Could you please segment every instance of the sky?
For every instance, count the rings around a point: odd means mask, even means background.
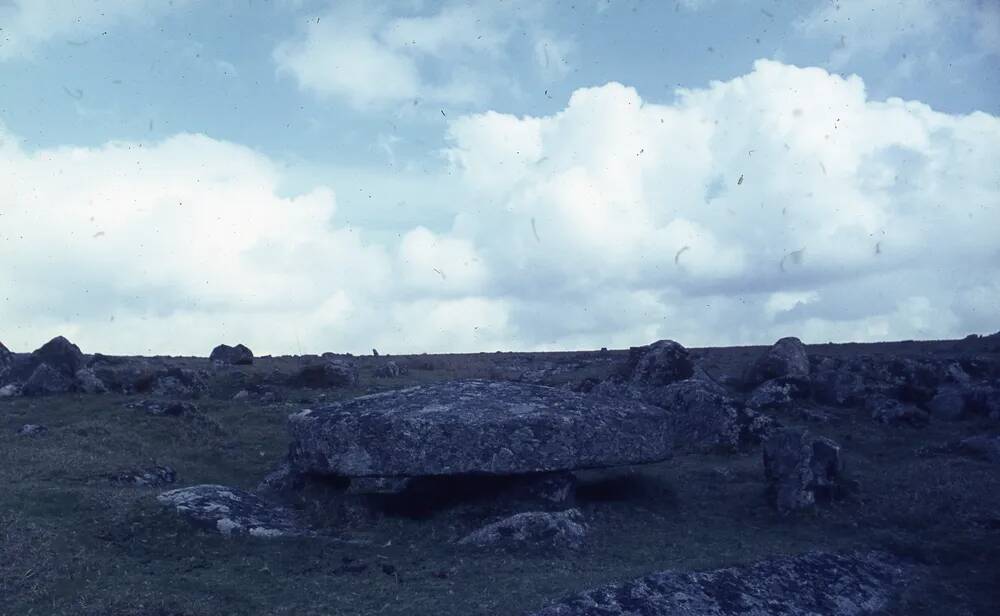
[[[90,353],[205,355],[218,343],[246,343],[256,354],[474,352],[619,348],[670,338],[689,346],[765,344],[791,334],[809,342],[951,338],[1000,330],[1000,2],[993,0],[746,0],[400,1],[383,3],[317,0],[0,0],[0,342],[26,352],[62,334]]]

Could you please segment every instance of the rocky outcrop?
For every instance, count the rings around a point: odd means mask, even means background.
[[[771,379],[786,377],[797,378],[807,378],[810,372],[810,362],[804,345],[797,337],[787,337],[779,340],[750,366],[744,375],[744,383],[749,386],[754,386]]]
[[[577,509],[570,509],[559,512],[522,512],[487,525],[469,534],[457,542],[461,545],[470,545],[480,547],[499,547],[509,549],[546,549],[559,548],[578,549],[582,544],[587,532],[582,513]]]
[[[162,493],[156,499],[163,505],[169,507],[193,525],[228,536],[247,536],[271,538],[307,535],[312,533],[300,526],[291,511],[269,504],[252,494],[238,489],[219,485],[198,485]]]
[[[289,427],[293,440],[290,457],[292,464],[305,473],[347,476],[413,476],[475,474],[507,475],[603,467],[661,461],[670,457],[674,435],[665,409],[632,401],[587,396],[550,387],[511,382],[460,380],[369,395],[289,416]]]
[[[213,349],[210,355],[210,360],[224,364],[235,365],[252,365],[254,358],[252,351],[247,347],[241,344],[234,346],[222,344]]]
[[[35,367],[43,363],[71,378],[83,366],[84,358],[80,348],[61,336],[57,336],[31,354],[31,360]]]
[[[776,431],[764,442],[763,461],[768,497],[774,507],[781,513],[788,513],[810,509],[818,502],[826,502],[845,495],[852,487],[844,475],[844,464],[839,445],[827,438],[811,436],[807,430],[785,428]]]
[[[25,424],[16,432],[20,436],[37,436],[42,435],[48,432],[48,428],[46,426],[37,424]]]
[[[531,616],[758,616],[774,614],[786,616],[857,616],[879,614],[891,608],[907,581],[908,572],[898,560],[887,554],[876,552],[833,553],[813,552],[797,556],[768,559],[754,564],[692,573],[673,571],[666,571],[625,583],[610,585],[561,600],[537,612]]]
[[[74,379],[63,371],[55,368],[46,363],[41,363],[34,370],[23,386],[22,393],[26,396],[35,396],[67,393],[74,388]]]
[[[694,373],[695,367],[686,348],[673,340],[661,340],[643,347],[633,347],[630,351],[630,357],[625,368],[629,383],[634,386],[645,387],[663,386],[692,377]]]
[[[358,384],[358,371],[353,365],[344,361],[331,360],[305,366],[288,379],[288,385],[295,387],[320,388],[353,387]]]

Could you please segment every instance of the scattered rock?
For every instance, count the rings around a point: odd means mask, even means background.
[[[404,370],[394,361],[389,361],[376,367],[373,375],[379,378],[395,378],[404,374]]]
[[[768,416],[742,406],[738,402],[701,380],[689,379],[660,388],[648,389],[642,392],[642,398],[645,402],[659,406],[669,411],[669,421],[677,438],[689,448],[700,449],[720,449],[730,451],[745,451],[759,444],[778,424]]]
[[[18,435],[23,436],[35,436],[44,434],[48,432],[47,426],[36,424],[24,424],[17,432]]]
[[[626,363],[629,382],[634,386],[647,387],[663,386],[682,380],[690,378],[694,373],[694,365],[686,348],[673,340],[661,340],[643,347],[634,347],[630,349],[630,360]]]
[[[844,466],[839,445],[827,438],[811,436],[808,431],[790,428],[784,428],[774,432],[764,443],[763,458],[765,476],[768,486],[768,499],[782,513],[810,509],[818,502],[826,502],[843,495],[851,486],[844,476]]]
[[[766,381],[757,387],[747,399],[747,406],[752,409],[757,410],[777,410],[786,409],[793,404],[792,392],[793,388],[791,384],[786,382],[779,378]]]
[[[46,363],[40,363],[34,370],[22,388],[23,395],[34,396],[67,393],[73,389],[74,383],[72,377]]]
[[[84,358],[80,348],[61,336],[54,338],[32,353],[32,361],[34,365],[46,364],[67,376],[73,376],[83,365]]]
[[[238,489],[219,485],[198,485],[165,492],[156,498],[160,503],[173,509],[192,524],[230,536],[244,535],[269,538],[308,535],[312,533],[299,525],[291,512],[283,508],[270,505],[256,496]]]
[[[108,389],[102,380],[98,377],[92,368],[82,368],[75,373],[75,378],[77,387],[81,392],[89,394],[100,394],[107,393]]]
[[[199,412],[197,405],[189,402],[170,400],[165,401],[145,399],[139,401],[127,404],[127,408],[142,410],[152,415],[159,416],[172,416],[193,415]]]
[[[106,476],[111,482],[147,487],[155,487],[174,483],[176,479],[176,473],[174,469],[168,466],[160,466],[159,465],[143,469],[136,469],[118,472]]]
[[[996,463],[1000,463],[1000,435],[977,435],[960,441],[959,445],[962,452],[973,457]]]
[[[248,398],[250,394],[250,392],[244,389],[239,391],[233,396],[232,400],[242,400]]]
[[[964,416],[966,408],[965,397],[962,390],[958,387],[952,386],[944,386],[938,390],[937,394],[927,403],[927,409],[935,419],[948,420],[956,420],[960,419]]]
[[[560,548],[578,549],[582,544],[587,532],[582,513],[577,509],[571,509],[560,512],[527,512],[519,513],[480,528],[458,541],[460,545],[495,546],[507,548],[539,548],[543,549]]]
[[[334,360],[305,366],[290,378],[288,384],[292,386],[314,388],[352,387],[358,384],[358,373],[356,368],[347,362]]]
[[[791,616],[857,616],[879,614],[893,606],[909,576],[901,563],[890,555],[878,552],[825,553],[812,552],[796,556],[774,558],[747,565],[692,573],[688,572],[666,571],[628,582],[610,585],[561,600],[533,614],[539,616],[761,616],[768,614]]]
[[[252,365],[254,357],[252,351],[246,346],[239,344],[233,347],[223,344],[214,348],[210,355],[210,360],[224,364],[237,365]]]
[[[638,402],[587,396],[549,387],[521,383],[459,380],[364,396],[319,409],[302,411],[289,416],[289,428],[292,436],[291,461],[302,472],[352,477],[448,475],[467,473],[503,475],[603,467],[661,461],[670,457],[674,436],[665,410]]]
[[[21,395],[21,386],[16,383],[11,383],[0,387],[0,398],[9,398],[16,397]]]
[[[860,374],[840,369],[827,369],[811,374],[810,379],[814,398],[820,403],[838,406],[853,406],[863,403],[866,396],[865,382]]]
[[[197,398],[207,390],[207,386],[201,376],[195,371],[186,369],[172,368],[157,373],[154,378],[150,393],[155,396],[163,398]]]
[[[928,423],[929,417],[927,413],[913,405],[896,400],[880,394],[876,394],[865,400],[865,409],[871,413],[872,418],[881,423],[893,425],[904,424],[915,426],[923,426]]]
[[[787,337],[779,340],[749,367],[744,376],[744,382],[748,385],[753,386],[768,380],[783,377],[795,377],[804,378],[809,376],[810,370],[810,362],[804,344],[797,337]]]

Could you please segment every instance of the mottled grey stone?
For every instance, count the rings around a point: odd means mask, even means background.
[[[927,404],[927,409],[935,419],[950,420],[955,420],[960,419],[964,416],[966,406],[965,397],[962,390],[958,387],[952,386],[945,386],[940,388],[934,396]]]
[[[839,445],[827,438],[811,436],[807,430],[784,428],[774,432],[764,443],[763,458],[765,476],[768,486],[768,497],[781,514],[813,508],[817,501],[828,501],[841,495],[848,487],[843,475],[844,467]]]
[[[252,494],[238,489],[219,485],[198,485],[169,491],[161,494],[156,499],[162,504],[170,508],[194,525],[230,536],[244,535],[269,538],[306,535],[312,534],[300,525],[290,510],[269,504]]]
[[[563,599],[533,614],[537,616],[857,616],[880,614],[892,607],[907,582],[908,572],[899,561],[890,555],[878,552],[825,553],[812,552],[796,556],[772,558],[752,564],[699,572],[666,571],[628,582],[610,585]]]
[[[404,374],[404,370],[394,361],[389,361],[375,368],[374,375],[379,378],[395,378]]]
[[[879,394],[875,394],[865,400],[865,407],[871,414],[872,418],[881,423],[892,425],[905,424],[916,426],[922,426],[928,423],[929,417],[927,413],[913,405],[902,402]]]
[[[460,380],[369,395],[289,416],[289,427],[293,440],[291,462],[303,472],[347,476],[413,476],[476,473],[502,475],[593,468],[661,461],[670,457],[674,437],[665,410],[636,401],[587,396],[550,387],[511,382]]]
[[[330,360],[305,366],[289,378],[288,384],[292,386],[314,388],[351,387],[357,385],[358,379],[358,373],[356,367],[347,362],[336,360]]]
[[[75,374],[75,378],[79,391],[90,394],[99,394],[106,393],[108,389],[101,379],[99,379],[93,369],[89,368],[85,368],[78,370]]]
[[[34,365],[38,365],[44,363],[68,376],[72,376],[78,370],[83,367],[83,354],[79,348],[62,336],[54,338],[32,353],[31,358]]]
[[[46,363],[41,363],[34,370],[22,388],[22,393],[27,396],[34,396],[67,393],[73,389],[74,383],[72,377]]]
[[[21,385],[16,383],[11,383],[0,387],[0,398],[9,398],[16,397],[21,395]]]
[[[782,377],[807,377],[810,372],[810,363],[804,344],[796,337],[787,337],[779,340],[751,365],[745,373],[744,380],[747,385],[756,385],[767,380]]]
[[[522,512],[487,525],[474,531],[457,542],[461,545],[471,545],[481,547],[501,547],[509,549],[530,548],[561,548],[578,549],[582,544],[587,532],[582,513],[577,509],[570,509],[559,512]]]
[[[254,357],[252,351],[247,347],[241,344],[234,346],[230,346],[223,344],[214,348],[210,355],[210,360],[232,365],[252,365]]]
[[[21,436],[35,436],[45,434],[48,430],[46,426],[37,424],[25,424],[20,428],[18,429],[17,434]]]

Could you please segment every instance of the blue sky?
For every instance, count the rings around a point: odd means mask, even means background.
[[[397,352],[622,346],[670,336],[686,344],[761,343],[787,333],[814,340],[949,336],[996,328],[998,251],[983,230],[1000,221],[1000,179],[995,172],[1000,96],[1000,5],[988,0],[766,1],[360,2],[265,0],[8,0],[0,4],[0,159],[7,189],[0,189],[0,229],[8,257],[0,269],[0,337],[11,347],[31,347],[60,332],[100,351],[202,353],[222,339],[246,341],[262,352],[364,350],[376,342]],[[183,222],[164,203],[175,196],[198,210]],[[78,225],[120,220],[88,234]],[[183,250],[192,241],[215,243],[212,250]],[[848,248],[857,242],[867,251],[864,262]],[[926,249],[945,232],[947,248]]]

